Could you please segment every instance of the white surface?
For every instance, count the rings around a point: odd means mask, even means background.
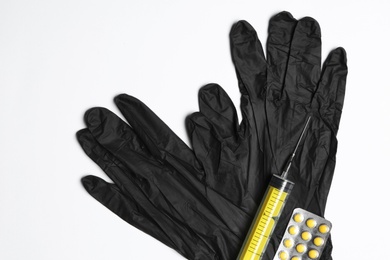
[[[388,191],[390,132],[389,36],[390,22],[387,1],[342,1],[338,0],[322,1],[123,1],[41,1],[1,0],[0,5],[0,238],[0,259],[10,260],[115,259],[182,259],[177,253],[124,222],[89,196],[80,185],[80,178],[88,173],[106,178],[104,174],[83,152],[76,141],[75,132],[84,126],[82,117],[85,110],[94,106],[103,106],[117,112],[112,98],[119,93],[128,93],[144,101],[181,137],[187,141],[184,125],[185,116],[197,109],[197,92],[204,83],[219,82],[239,106],[239,95],[229,49],[228,33],[232,24],[239,19],[245,19],[255,27],[262,42],[266,41],[269,17],[282,10],[290,11],[296,18],[311,16],[318,20],[322,29],[323,59],[333,47],[342,46],[347,50],[349,71],[345,103],[340,129],[336,171],[328,202],[326,217],[333,222],[334,259],[383,259],[381,248],[387,248],[389,229],[387,214],[389,202]]]

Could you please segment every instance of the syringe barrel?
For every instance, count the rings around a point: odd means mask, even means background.
[[[263,256],[273,232],[291,191],[294,186],[294,183],[282,178],[277,175],[273,175],[270,181],[269,185],[260,205],[255,216],[247,235],[239,254],[236,260],[260,260]]]

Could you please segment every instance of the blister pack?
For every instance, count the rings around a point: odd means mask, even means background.
[[[296,208],[292,215],[280,244],[275,256],[273,260],[306,260],[319,259],[328,238],[332,226],[331,222],[319,216],[300,208]]]

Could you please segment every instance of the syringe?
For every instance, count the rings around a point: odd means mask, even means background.
[[[309,116],[302,131],[294,150],[288,161],[284,170],[280,176],[274,174],[271,179],[268,187],[261,203],[255,216],[243,245],[237,258],[237,260],[260,260],[263,256],[278,220],[286,203],[286,202],[291,191],[294,186],[293,182],[287,180],[287,176],[299,145],[308,126],[311,116]]]

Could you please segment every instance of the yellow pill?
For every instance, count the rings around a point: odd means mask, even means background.
[[[296,213],[293,218],[294,221],[298,223],[301,223],[302,222],[304,218],[302,214],[298,213]]]
[[[288,256],[288,253],[284,251],[281,251],[278,256],[279,256],[279,259],[283,260],[287,260]]]
[[[301,233],[301,238],[306,241],[310,240],[312,236],[310,232],[306,231],[305,231]]]
[[[288,229],[289,234],[294,235],[298,233],[298,227],[294,226],[290,226]]]
[[[310,228],[314,228],[317,224],[317,222],[313,219],[309,219],[306,221],[306,225]]]
[[[294,256],[290,259],[293,260],[301,260],[301,258],[297,256]]]
[[[327,224],[323,224],[318,227],[320,228],[318,228],[320,233],[324,234],[329,232],[329,226],[325,225]]]
[[[313,249],[309,251],[308,254],[309,258],[312,259],[317,259],[319,256],[319,252],[317,250]]]
[[[304,253],[306,250],[306,246],[303,244],[298,244],[296,247],[296,251],[299,253]]]
[[[283,242],[283,245],[287,248],[291,248],[293,244],[293,240],[291,239],[287,239],[289,238],[285,239]]]
[[[324,239],[320,237],[315,237],[313,241],[314,245],[318,246],[318,247],[323,245],[324,243]]]

